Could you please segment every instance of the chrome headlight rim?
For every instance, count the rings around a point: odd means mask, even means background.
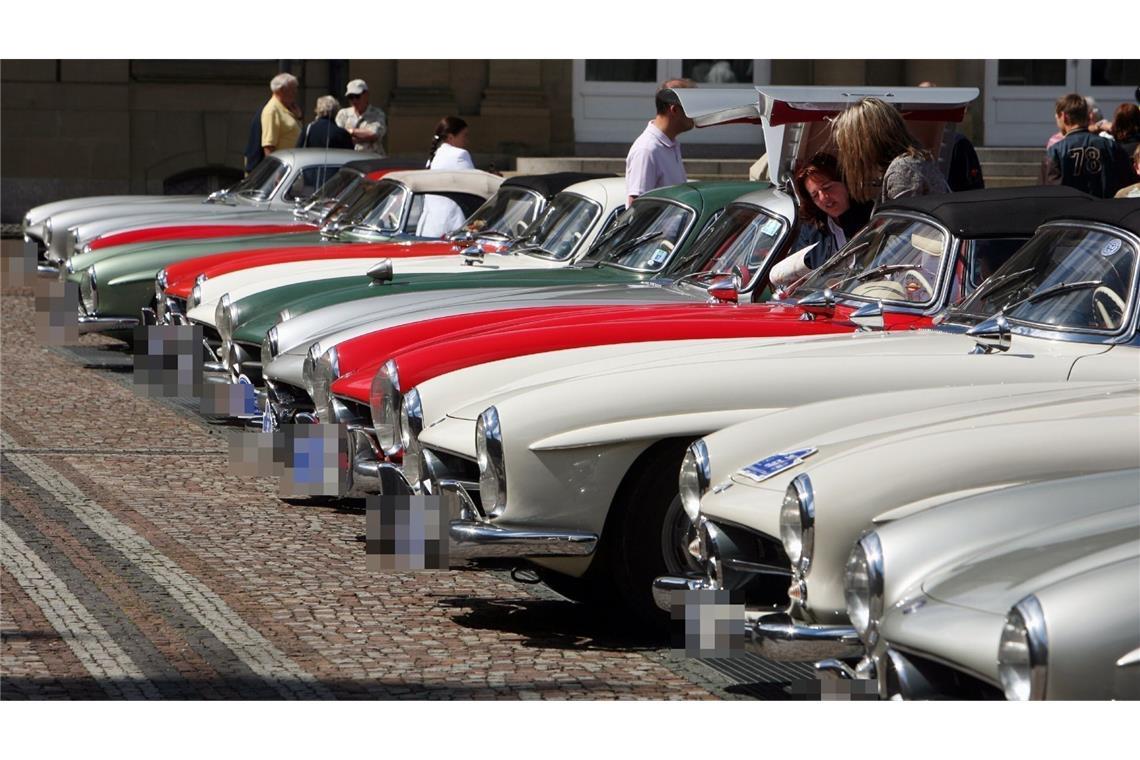
[[[1039,601],[1035,595],[1029,595],[1014,605],[1006,616],[999,642],[997,657],[999,678],[1007,700],[1012,701],[1041,700],[1045,698],[1047,683],[1048,655],[1048,636],[1043,612]]]
[[[813,485],[808,474],[804,473],[797,476],[787,487],[780,513],[780,538],[794,570],[802,577],[809,573],[814,546],[814,527],[815,513]]]
[[[314,405],[315,414],[318,420],[323,423],[334,423],[333,414],[334,409],[331,388],[334,381],[340,376],[339,367],[339,356],[337,347],[333,346],[320,354],[315,364],[312,374],[312,390],[310,394]]]
[[[53,234],[51,217],[50,217],[43,223],[42,238],[44,245],[50,248]]]
[[[202,290],[201,283],[196,283],[192,288],[188,303],[190,308],[195,308],[201,304],[202,300]]]
[[[395,456],[403,450],[399,425],[402,398],[398,365],[394,359],[390,359],[383,364],[374,377],[370,395],[370,405],[373,417],[373,423],[379,445],[386,456]]]
[[[491,518],[500,517],[506,508],[507,490],[500,418],[496,406],[490,406],[480,414],[476,427],[476,456],[479,472],[480,497],[484,514]]]
[[[156,304],[161,304],[165,298],[165,294],[168,282],[168,277],[166,269],[162,268],[156,273],[155,280],[155,286]]]
[[[709,489],[711,477],[711,468],[707,446],[703,439],[698,439],[689,446],[683,459],[678,478],[679,493],[683,509],[691,521],[696,525],[700,512],[700,502]]]
[[[844,597],[849,620],[868,649],[877,643],[879,623],[883,613],[884,582],[883,567],[883,555],[881,542],[876,532],[871,532],[861,537],[854,547],[845,566],[844,585]]]
[[[399,423],[399,437],[403,452],[403,472],[409,483],[422,488],[422,482],[425,478],[424,463],[418,440],[423,428],[422,406],[418,390],[413,387],[402,399]]]
[[[98,290],[97,277],[95,266],[93,265],[87,269],[82,278],[80,284],[80,289],[81,303],[85,313],[92,316],[97,314],[98,300]]]
[[[262,367],[265,369],[277,354],[279,347],[277,326],[273,326],[267,332],[265,337],[262,342],[260,351]]]
[[[228,292],[221,296],[215,309],[215,326],[223,341],[227,343],[231,342],[234,323],[235,311],[231,296]]]

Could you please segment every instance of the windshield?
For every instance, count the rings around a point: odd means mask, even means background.
[[[258,164],[253,171],[231,189],[228,193],[238,196],[255,200],[265,200],[271,197],[273,192],[289,172],[289,168],[279,160],[269,156]]]
[[[716,222],[695,242],[693,247],[682,261],[678,262],[676,273],[683,274],[698,271],[713,273],[729,273],[739,270],[742,280],[742,286],[747,287],[773,250],[777,249],[785,225],[780,219],[755,206],[745,205],[734,205],[728,207]]]
[[[696,217],[695,211],[687,207],[658,199],[647,199],[635,202],[614,224],[607,234],[596,243],[583,259],[600,263],[643,272],[653,272],[662,271],[668,263],[675,248]]]
[[[1008,318],[1015,321],[1068,329],[1115,332],[1123,326],[1132,292],[1131,284],[1135,275],[1137,252],[1132,244],[1119,235],[1103,230],[1066,225],[1051,225],[1043,228],[969,298],[948,316],[953,321],[975,323],[1004,309]]]
[[[320,218],[335,206],[348,198],[358,186],[362,184],[363,176],[358,170],[347,168],[341,168],[324,183],[305,202],[300,209],[305,216]]]
[[[928,305],[934,300],[947,247],[947,237],[943,231],[923,221],[888,215],[877,216],[841,250],[812,274],[796,289],[797,296],[829,288],[834,292],[867,299],[900,302],[910,305]]]
[[[367,189],[354,204],[343,212],[340,216],[342,226],[356,226],[388,232],[398,231],[406,201],[410,193],[403,185],[394,182],[380,181]]]
[[[484,236],[494,236],[513,239],[523,234],[542,208],[544,198],[533,191],[514,187],[502,188],[468,218],[458,233],[469,231]]]
[[[528,229],[525,235],[516,242],[515,250],[529,254],[561,261],[569,259],[575,252],[580,242],[587,234],[603,210],[599,204],[584,197],[567,193],[559,193],[551,202],[543,213]]]

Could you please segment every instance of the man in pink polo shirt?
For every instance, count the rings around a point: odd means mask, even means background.
[[[669,80],[656,93],[656,116],[632,145],[626,159],[627,205],[632,203],[633,199],[653,189],[685,182],[687,178],[682,161],[680,146],[676,139],[678,135],[693,128],[693,120],[686,115],[673,89],[694,86],[687,80]]]

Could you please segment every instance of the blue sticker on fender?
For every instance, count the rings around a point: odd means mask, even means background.
[[[767,457],[739,470],[739,473],[759,482],[767,479],[802,462],[806,458],[817,452],[817,448],[812,447],[793,451],[775,454]]]

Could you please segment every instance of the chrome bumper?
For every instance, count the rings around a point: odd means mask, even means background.
[[[806,625],[796,622],[785,612],[776,612],[763,615],[747,627],[746,649],[768,659],[780,661],[813,661],[829,658],[853,658],[863,655],[864,646],[852,626]]]
[[[78,334],[86,334],[96,332],[101,332],[121,330],[132,330],[139,325],[139,319],[122,317],[95,317],[81,314],[78,318]]]
[[[359,425],[342,425],[342,435],[347,438],[346,445],[347,457],[342,462],[342,482],[346,483],[346,491],[343,496],[351,498],[364,498],[371,495],[412,495],[414,491],[404,476],[401,468],[389,462],[381,461],[382,453],[370,429]]]
[[[511,529],[475,520],[452,520],[449,527],[451,542],[451,556],[462,558],[500,558],[589,556],[594,552],[598,539],[595,534],[571,531],[544,531]]]
[[[694,576],[681,577],[673,576],[662,576],[654,579],[652,593],[656,606],[666,612],[672,612],[674,593],[680,591],[717,590],[706,576]]]

